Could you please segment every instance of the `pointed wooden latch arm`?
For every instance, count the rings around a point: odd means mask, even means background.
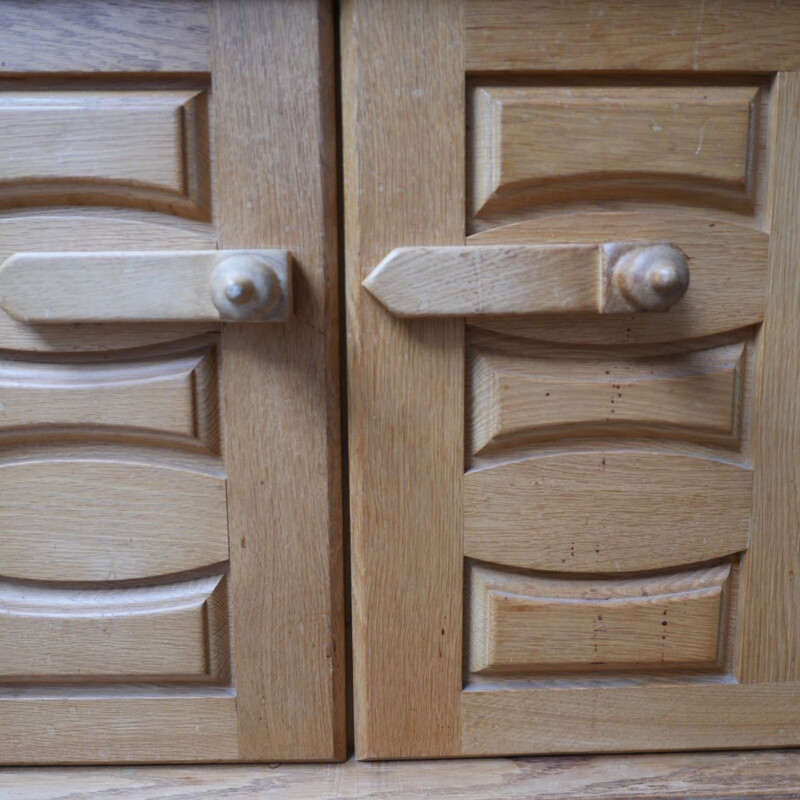
[[[675,245],[664,242],[542,245],[409,247],[394,249],[372,272],[362,284],[393,314],[400,317],[594,313],[598,314],[666,311],[685,294],[689,284],[689,268],[686,255]]]

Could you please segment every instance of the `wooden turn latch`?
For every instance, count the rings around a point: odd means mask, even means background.
[[[272,322],[286,321],[291,312],[291,255],[287,250],[260,249],[217,251],[66,252],[18,253],[9,257],[0,267],[0,307],[14,319],[31,324],[134,322],[217,322],[221,321]]]
[[[687,255],[672,243],[606,243],[600,244],[410,247],[394,249],[372,272],[362,284],[393,314],[401,317],[530,314],[621,313],[666,311],[687,292],[690,276]]]

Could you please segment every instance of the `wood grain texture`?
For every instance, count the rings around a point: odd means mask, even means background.
[[[800,752],[789,750],[768,751],[616,756],[519,758],[365,763],[352,760],[340,765],[289,765],[180,767],[72,768],[67,769],[17,768],[0,770],[0,784],[5,787],[7,800],[72,800],[77,795],[88,800],[107,797],[111,791],[118,800],[162,800],[165,794],[190,792],[197,800],[210,800],[224,794],[234,800],[360,800],[365,797],[375,800],[430,800],[431,796],[445,800],[529,800],[532,796],[544,800],[574,800],[577,796],[609,800],[796,800],[800,795]]]
[[[219,475],[172,468],[163,465],[109,460],[41,459],[1,465],[0,469],[0,525],[4,531],[0,541],[0,573],[3,577],[45,581],[49,580],[94,581],[137,579],[179,572],[228,560],[225,480]]]
[[[567,572],[622,572],[657,569],[713,559],[745,550],[748,546],[752,497],[753,471],[742,465],[671,453],[613,451],[564,453],[468,471],[464,484],[464,553],[472,558],[521,568]]]
[[[797,209],[800,202],[800,73],[778,75],[774,124],[768,293],[764,327],[760,337],[761,367],[756,399],[754,438],[754,460],[755,472],[752,547],[745,562],[743,581],[744,594],[738,675],[741,681],[797,681],[800,676],[800,543],[796,530],[800,504],[797,488],[800,446],[800,424],[797,401],[797,378],[800,367],[800,324],[797,313],[800,302],[800,283],[796,274],[800,257],[800,234],[797,223]]]
[[[211,217],[209,132],[207,92],[194,89],[133,89],[117,88],[88,91],[0,91],[0,207],[77,204],[138,207],[208,221]]]
[[[215,455],[220,453],[220,423],[216,348],[207,347],[195,351],[138,359],[114,358],[110,353],[104,361],[47,362],[0,359],[0,441],[71,439],[146,440],[163,446],[200,448]]]
[[[0,582],[0,679],[30,685],[72,682],[83,679],[98,682],[184,682],[222,681],[230,679],[230,647],[228,633],[228,603],[224,579],[216,575],[195,580],[158,586],[120,589],[69,589]]]
[[[422,0],[393,5],[390,14],[382,4],[350,0],[344,5],[342,31],[346,262],[348,317],[348,412],[352,546],[354,691],[356,750],[358,757],[452,755],[459,753],[459,694],[461,679],[461,484],[463,472],[463,320],[396,320],[361,287],[362,279],[393,247],[464,244],[464,81],[461,3],[429,3]]]
[[[581,0],[565,5],[547,0],[519,3],[514,0],[465,0],[465,42],[467,70],[478,72],[499,70],[558,71],[601,70],[723,72],[770,72],[800,68],[800,7],[795,0],[779,3],[765,3],[758,0],[738,0],[733,6],[696,0],[676,4],[670,0],[653,0],[632,7],[626,0]]]
[[[393,315],[401,317],[442,316],[469,316],[479,314],[573,313],[600,312],[602,308],[604,254],[599,245],[564,246],[415,247],[395,249],[371,272],[363,284]]]
[[[639,354],[635,351],[615,354],[597,350],[545,345],[513,339],[487,337],[468,350],[469,387],[468,392],[470,451],[473,455],[523,443],[592,435],[642,435],[735,443],[743,414],[742,399],[744,344],[739,343],[669,355]]]
[[[2,753],[5,764],[147,763],[215,762],[237,760],[235,698],[228,689],[190,688],[182,693],[173,690],[168,693],[154,687],[138,691],[130,690],[124,694],[114,693],[104,696],[97,688],[84,695],[73,688],[45,692],[35,688],[29,692],[6,688],[0,704],[0,727],[5,731],[14,731],[14,736],[4,737]]]
[[[215,301],[212,283],[216,270],[233,257],[244,256],[259,263],[276,284],[278,298],[262,319],[254,318],[246,321],[284,322],[291,310],[291,257],[288,251],[276,249],[249,249],[251,250],[106,252],[75,253],[63,252],[26,252],[14,254],[0,265],[0,308],[15,319],[29,324],[104,323],[149,323],[180,322],[213,323],[229,319]]]
[[[463,755],[511,755],[534,751],[544,754],[593,751],[642,752],[661,750],[695,750],[748,748],[756,742],[763,747],[783,747],[795,745],[800,739],[799,691],[796,684],[742,684],[714,681],[691,684],[660,684],[629,686],[619,683],[578,688],[500,689],[493,688],[465,691],[462,703]]]
[[[526,87],[479,85],[472,89],[471,174],[470,215],[487,216],[531,205],[627,199],[716,206],[744,211],[752,208],[754,135],[758,112],[758,86],[595,87]]]
[[[769,235],[761,230],[708,218],[677,213],[608,211],[604,212],[580,212],[544,217],[498,228],[471,236],[468,243],[475,245],[585,243],[601,241],[669,241],[681,248],[688,256],[691,267],[690,287],[685,297],[665,314],[610,314],[599,317],[546,315],[511,317],[492,316],[471,318],[469,323],[512,335],[573,344],[621,344],[676,341],[735,329],[758,323],[763,320]]]
[[[31,3],[26,0],[5,0],[0,11],[0,26],[4,32],[1,71],[9,73],[178,72],[207,72],[210,66],[208,0],[94,0],[88,5],[81,0],[61,0],[55,3]]]
[[[234,646],[240,760],[343,759],[346,751],[339,388],[334,87],[332,8],[325,0],[245,0],[212,2],[212,37],[215,104],[216,201],[220,248],[283,247],[293,251],[298,272],[295,315],[282,326],[223,325],[222,334],[222,381],[225,407]]]
[[[482,565],[472,565],[469,576],[469,671],[484,674],[553,672],[686,669],[719,671],[722,667],[730,563],[711,568],[661,576],[612,579],[563,579],[498,571]]]
[[[14,212],[0,218],[0,258],[4,261],[16,253],[54,251],[63,252],[169,250],[216,250],[216,234],[207,224],[168,218],[164,215],[130,209],[121,209],[111,217],[106,209],[70,209],[65,211]],[[208,324],[186,323],[161,323],[157,325],[125,324],[77,325],[49,325],[35,326],[19,322],[0,312],[0,340],[4,349],[59,352],[92,351],[132,348],[188,337],[216,327]]]

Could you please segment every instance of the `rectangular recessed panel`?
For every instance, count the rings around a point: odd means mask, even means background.
[[[470,412],[471,450],[473,454],[490,449],[495,450],[521,442],[598,434],[656,435],[695,440],[733,441],[740,412],[743,343],[670,355],[628,355],[531,344],[497,338],[499,348],[477,345],[470,354]]]
[[[0,92],[0,205],[4,207],[47,205],[107,205],[135,207],[202,219],[210,219],[210,176],[207,95],[202,90],[126,90]]]
[[[693,202],[705,205],[743,209],[750,205],[753,138],[757,87],[506,87],[484,86],[472,89],[473,126],[472,137],[472,214],[479,217],[539,204],[611,199]]]
[[[657,452],[597,451],[544,456],[469,471],[465,476],[464,501],[464,552],[467,557],[521,568],[565,572],[624,572],[657,569],[716,558],[747,550],[752,500],[752,471],[749,467],[703,457]]]
[[[0,583],[0,679],[30,683],[79,679],[178,680],[203,681],[226,678],[229,670],[228,620],[225,580],[219,575],[183,583],[130,589],[57,589],[28,584]]]
[[[228,560],[227,507],[224,477],[155,463],[136,463],[105,459],[69,460],[53,459],[10,464],[0,467],[0,575],[7,578],[66,581],[97,581],[138,579],[181,572]]]
[[[111,359],[98,362],[56,363],[0,360],[0,432],[9,436],[23,434],[29,439],[44,438],[51,440],[60,436],[90,440],[94,437],[121,438],[133,436],[167,444],[174,437],[194,441],[215,452],[219,451],[219,411],[215,352],[210,348],[199,352],[141,360]]]
[[[614,579],[557,579],[506,572],[475,565],[470,570],[470,671],[480,673],[610,670],[719,669],[722,662],[722,638],[731,565],[661,576]]]

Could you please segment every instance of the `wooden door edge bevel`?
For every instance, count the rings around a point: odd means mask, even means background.
[[[343,133],[348,331],[348,394],[353,597],[353,641],[356,753],[359,758],[458,755],[460,748],[462,537],[461,485],[464,459],[463,320],[395,320],[360,285],[368,270],[396,245],[464,245],[464,139],[459,122],[464,119],[465,76],[462,45],[463,23],[461,3],[428,3],[422,0],[394,5],[388,14],[385,6],[349,0],[343,4],[342,45],[343,81]]]

